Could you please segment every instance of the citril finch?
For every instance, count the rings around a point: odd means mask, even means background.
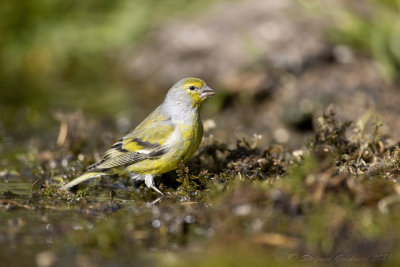
[[[197,78],[184,78],[171,87],[168,92],[163,103],[159,106],[149,115],[130,133],[115,143],[106,152],[102,160],[88,167],[86,171],[76,178],[62,187],[62,189],[68,189],[80,183],[93,178],[101,176],[113,171],[118,173],[119,171],[130,172],[132,179],[144,180],[146,185],[162,195],[162,192],[155,187],[154,182],[155,177],[172,170],[178,168],[179,164],[186,162],[196,151],[202,139],[203,133],[203,126],[200,117],[200,109],[204,101],[216,93],[213,89],[207,86],[205,82]]]

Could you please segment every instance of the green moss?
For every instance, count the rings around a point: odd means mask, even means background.
[[[0,245],[11,244],[20,250],[33,250],[29,239],[52,240],[50,249],[58,263],[87,261],[93,263],[156,265],[185,265],[189,262],[196,266],[248,264],[259,266],[269,262],[287,265],[314,262],[318,264],[321,259],[334,259],[339,255],[371,257],[371,264],[396,259],[387,256],[397,249],[400,205],[396,180],[399,170],[399,148],[382,147],[383,140],[376,123],[367,116],[358,123],[340,121],[330,110],[317,117],[319,124],[307,148],[295,151],[280,146],[256,147],[246,140],[239,140],[235,147],[213,141],[205,142],[191,161],[156,180],[157,185],[167,194],[162,198],[142,184],[131,184],[128,177],[107,176],[82,187],[77,192],[66,192],[59,188],[65,177],[74,176],[94,161],[94,157],[66,156],[65,152],[56,153],[44,160],[30,152],[19,152],[18,162],[26,166],[16,176],[4,171],[0,180],[0,220],[7,222],[0,226]],[[38,247],[44,247],[47,241],[42,241]],[[364,155],[367,148],[370,155]]]

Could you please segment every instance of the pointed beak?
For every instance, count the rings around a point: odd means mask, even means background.
[[[201,90],[200,97],[204,99],[206,99],[210,97],[215,94],[215,90],[207,86],[205,87]]]

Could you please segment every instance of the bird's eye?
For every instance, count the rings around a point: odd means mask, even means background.
[[[195,86],[190,86],[189,89],[191,90],[195,90]]]

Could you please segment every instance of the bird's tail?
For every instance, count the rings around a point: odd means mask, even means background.
[[[85,173],[84,173],[62,187],[61,189],[64,190],[66,190],[78,184],[88,180],[94,178],[98,177],[102,175],[102,173],[98,171],[90,171]]]

